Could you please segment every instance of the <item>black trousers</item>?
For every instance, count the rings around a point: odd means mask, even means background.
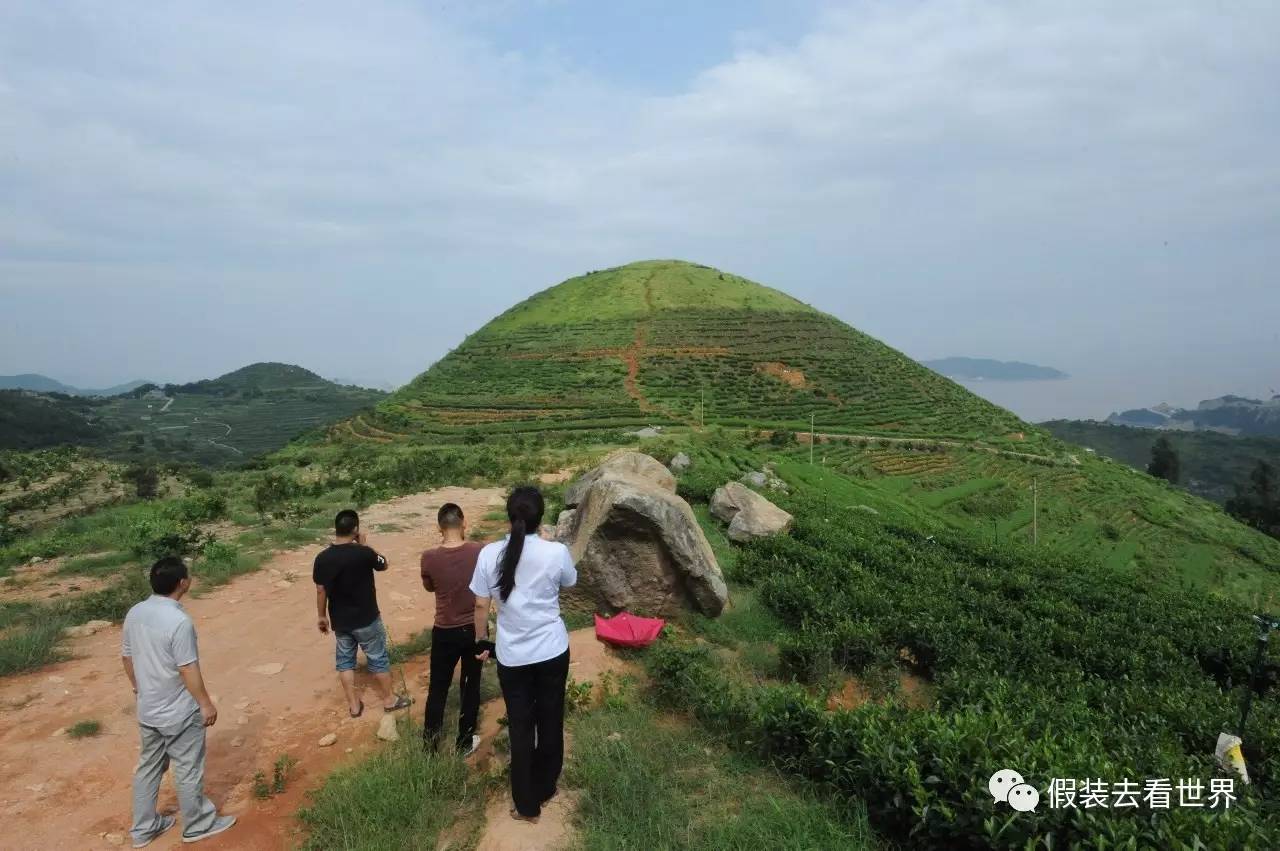
[[[434,627],[432,631],[429,682],[423,737],[432,748],[438,748],[442,728],[445,708],[455,669],[461,661],[460,687],[461,695],[457,745],[460,750],[468,750],[477,724],[482,664],[474,655],[475,633],[472,624],[450,628]]]
[[[513,801],[518,812],[525,817],[539,817],[542,804],[555,794],[563,765],[564,749],[563,735],[566,686],[570,657],[567,649],[563,654],[547,661],[521,666],[498,665],[498,674],[507,710],[511,757],[510,773]]]

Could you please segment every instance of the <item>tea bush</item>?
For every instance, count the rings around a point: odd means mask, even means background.
[[[985,782],[997,769],[1013,767],[1043,790],[1051,778],[1125,780],[1207,778],[1215,774],[1212,752],[1218,733],[1234,725],[1240,694],[1221,691],[1197,661],[1213,648],[1227,646],[1246,659],[1252,633],[1247,611],[1232,602],[1153,584],[1068,555],[993,546],[958,535],[925,536],[861,514],[846,516],[821,499],[790,499],[796,521],[793,533],[749,546],[738,557],[737,576],[756,585],[759,598],[790,630],[780,643],[783,664],[801,680],[839,667],[856,674],[897,662],[931,679],[936,702],[926,710],[873,702],[853,711],[829,712],[812,690],[799,685],[759,686],[732,681],[713,655],[698,646],[667,643],[650,655],[661,692],[785,768],[866,802],[874,823],[916,847],[1265,847],[1260,838],[1280,827],[1274,800],[1280,786],[1266,758],[1280,749],[1275,703],[1257,703],[1246,737],[1254,751],[1252,787],[1235,786],[1239,798],[1229,810],[1153,810],[1051,809],[1045,797],[1036,813],[994,807]]]

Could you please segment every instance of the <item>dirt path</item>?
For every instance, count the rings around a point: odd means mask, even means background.
[[[486,823],[475,851],[558,851],[571,845],[573,837],[572,823],[577,799],[573,791],[562,786],[561,792],[545,806],[537,824],[515,821],[509,814],[512,804],[508,786],[493,796],[486,809]],[[570,677],[579,682],[591,681],[599,689],[601,675],[606,672],[625,673],[631,665],[595,638],[594,628],[584,628],[570,633]],[[499,730],[497,721],[505,712],[499,699],[482,714],[481,732],[486,746],[478,756],[481,761],[493,758],[491,744]],[[566,764],[572,752],[572,738],[566,736]]]
[[[381,712],[373,707],[359,720],[349,720],[333,668],[333,638],[316,632],[311,565],[317,546],[279,554],[263,569],[184,604],[198,626],[203,669],[221,716],[208,737],[207,792],[223,811],[238,815],[240,823],[230,832],[201,844],[202,849],[278,849],[296,844],[295,810],[305,803],[304,793],[340,763],[372,747]],[[130,781],[138,749],[133,699],[119,665],[120,628],[116,626],[71,644],[75,659],[26,675],[0,679],[0,849],[87,849],[128,845]],[[392,568],[378,579],[379,603],[391,638],[402,641],[432,623],[433,598],[421,589],[417,571],[417,554],[437,540],[434,513],[444,501],[457,501],[474,521],[503,502],[502,491],[451,488],[394,500],[363,512],[365,527],[394,523],[406,531],[371,535],[371,543],[387,555]],[[272,763],[285,752],[299,760],[286,793],[261,803],[249,794],[256,770],[270,777]],[[421,717],[425,688],[425,658],[404,666],[415,718]],[[101,721],[104,730],[96,737],[72,741],[62,730],[86,718]],[[170,779],[161,792],[161,809],[177,808]],[[176,829],[151,847],[164,849],[181,846]],[[330,731],[338,735],[334,747],[318,748],[317,741]],[[277,674],[253,669],[276,662],[284,666]],[[371,691],[365,702],[377,704]]]

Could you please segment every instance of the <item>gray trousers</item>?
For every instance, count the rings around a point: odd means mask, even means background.
[[[206,752],[206,738],[201,713],[197,710],[179,727],[166,731],[140,724],[141,745],[139,760],[133,781],[133,823],[131,834],[134,841],[142,841],[152,836],[161,827],[161,819],[156,809],[159,788],[166,769],[172,764],[181,814],[184,838],[198,835],[210,829],[218,815],[215,806],[204,794],[204,776]]]

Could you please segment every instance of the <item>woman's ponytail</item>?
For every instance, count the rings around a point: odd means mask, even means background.
[[[532,486],[522,486],[515,489],[507,500],[507,512],[510,523],[510,537],[500,557],[499,587],[501,599],[505,602],[515,587],[516,572],[523,550],[526,537],[539,529],[545,508],[544,500],[539,490]]]

